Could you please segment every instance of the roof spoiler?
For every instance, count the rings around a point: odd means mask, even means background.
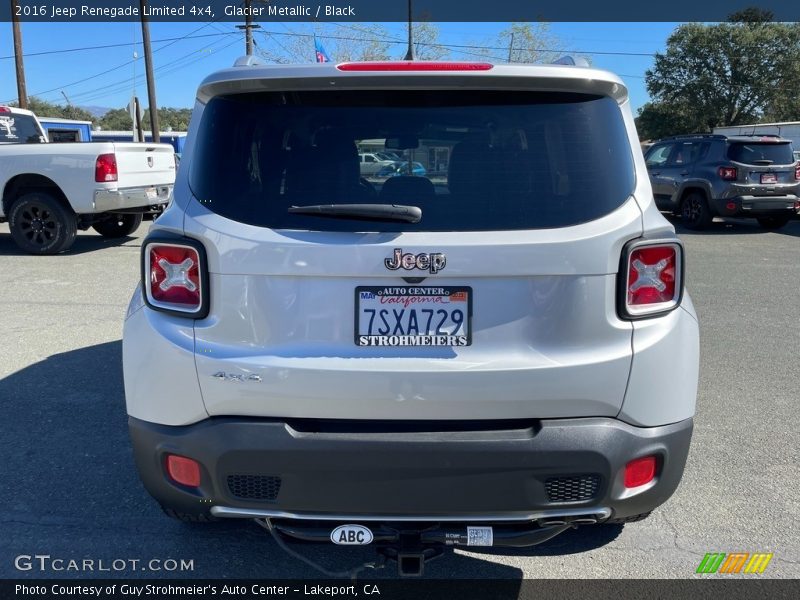
[[[551,62],[551,64],[582,67],[588,67],[590,66],[588,62],[585,58],[581,57],[577,57],[570,55],[565,55]]]
[[[233,66],[238,67],[256,66],[267,65],[261,58],[251,55],[245,55],[247,56],[242,56],[236,59]]]

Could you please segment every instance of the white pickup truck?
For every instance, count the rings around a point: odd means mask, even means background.
[[[173,148],[167,144],[103,142],[49,144],[40,124],[32,112],[0,105],[0,223],[8,221],[12,238],[20,248],[33,254],[56,254],[69,248],[74,242],[78,229],[85,230],[91,227],[106,238],[127,236],[138,228],[145,214],[160,213],[171,197],[176,172]]]

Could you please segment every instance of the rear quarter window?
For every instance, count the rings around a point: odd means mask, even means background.
[[[0,116],[0,143],[40,143],[44,141],[40,130],[35,121],[31,116],[23,114],[3,113]]]
[[[195,197],[213,212],[242,223],[278,229],[342,231],[440,231],[507,230],[561,227],[593,220],[612,212],[630,197],[635,183],[631,149],[619,107],[613,99],[582,94],[478,91],[426,91],[368,90],[239,94],[212,98],[204,110],[190,172],[190,184]],[[422,219],[416,223],[339,219],[288,213],[288,207],[340,203],[413,205],[422,209]],[[359,157],[366,154],[385,156],[389,166],[377,170]]]

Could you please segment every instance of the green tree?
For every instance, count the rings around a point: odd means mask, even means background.
[[[186,131],[191,117],[192,109],[185,108],[181,109],[165,107],[158,108],[159,127],[161,132],[167,131],[169,127],[174,131]],[[145,129],[149,129],[150,117],[149,108],[144,112],[143,125]]]
[[[99,124],[102,130],[111,131],[119,130],[126,131],[132,130],[133,126],[132,120],[127,110],[123,108],[110,110],[100,119]]]
[[[562,52],[560,41],[549,32],[549,23],[514,22],[507,28],[500,32],[492,45],[509,49],[501,51],[497,50],[492,52],[506,53],[506,59],[512,63],[548,63],[558,58]]]
[[[782,115],[788,118],[798,107],[798,102],[785,97],[795,95],[800,83],[800,23],[768,23],[769,14],[755,9],[733,14],[730,21],[711,25],[693,23],[679,26],[668,39],[665,53],[656,55],[654,67],[646,72],[646,85],[654,104],[659,108],[656,114],[651,107],[644,111],[645,122],[651,122],[654,115],[675,122],[708,131],[717,126],[736,125],[760,120],[768,116]]]
[[[680,104],[669,104],[649,102],[640,108],[635,121],[640,140],[656,140],[667,136],[707,131],[705,125],[691,120],[689,116],[689,109],[686,103]]]
[[[192,109],[186,108],[178,108],[162,107],[158,109],[159,123],[159,128],[161,132],[165,132],[170,128],[175,131],[187,131]],[[134,127],[130,115],[125,108],[109,110],[100,120],[99,124],[102,129],[108,131],[115,130],[130,131]],[[142,121],[142,125],[145,130],[150,130],[150,116],[149,109],[145,109]]]
[[[471,44],[472,48],[459,49],[455,48],[451,52],[466,60],[478,60],[482,58],[495,62],[526,63],[550,63],[564,54],[563,46],[560,40],[550,32],[548,23],[538,22],[513,22],[505,29],[499,32],[495,37],[476,41]]]
[[[438,44],[439,30],[435,24],[428,22],[414,22],[412,26],[415,59],[420,60],[441,60],[450,57],[450,49]],[[401,58],[406,55],[407,47],[402,47],[402,53],[398,56]]]
[[[327,31],[332,36],[325,46],[331,53],[331,59],[336,62],[355,61],[388,60],[390,57],[389,53],[391,37],[385,27],[377,24],[360,24],[356,26],[349,26],[345,29],[340,28],[336,30],[328,26]]]

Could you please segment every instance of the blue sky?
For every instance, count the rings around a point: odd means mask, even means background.
[[[146,104],[140,23],[73,23],[22,23],[28,93],[56,103],[64,103],[63,91],[74,104],[124,108],[131,97],[135,81],[138,95]],[[230,23],[151,23],[158,106],[192,107],[195,88],[205,75],[217,69],[230,66],[236,58],[244,53],[243,35]],[[562,48],[589,55],[594,66],[616,72],[629,86],[634,111],[648,100],[643,78],[645,70],[652,65],[652,54],[664,50],[666,39],[678,23],[551,23],[549,32],[557,38]],[[439,23],[439,42],[445,44],[486,44],[499,32],[508,27],[508,23]],[[16,98],[11,23],[0,23],[0,103]],[[310,32],[310,23],[261,23],[264,30],[286,33]],[[107,44],[126,44],[120,47],[36,55],[36,53]],[[399,23],[384,24],[393,37],[404,38],[406,25]],[[255,40],[262,45],[280,43],[270,41],[259,32]],[[343,24],[341,35],[348,36],[348,27],[356,24]],[[475,59],[474,56],[453,54],[454,58]],[[313,60],[313,45],[309,42],[309,61]],[[273,40],[286,40],[286,36],[273,36]],[[157,41],[184,37],[188,38],[169,41]],[[132,58],[135,50],[139,59]]]

